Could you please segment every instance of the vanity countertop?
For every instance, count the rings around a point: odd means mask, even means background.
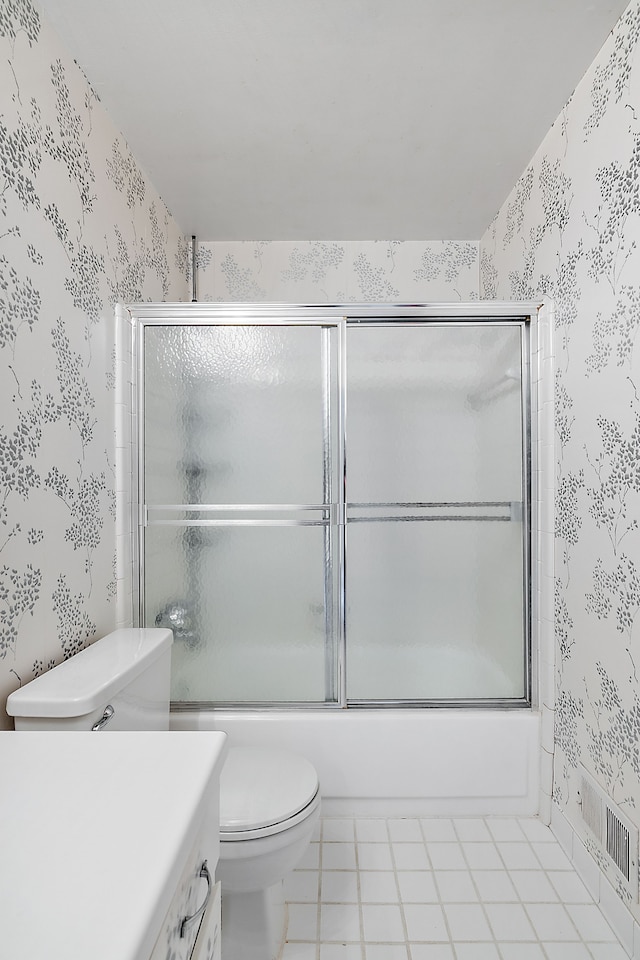
[[[0,733],[0,953],[4,960],[140,960],[150,955],[179,877],[207,812],[206,797],[216,786],[224,758],[226,734],[211,732],[113,732],[98,735],[88,732],[7,732]]]

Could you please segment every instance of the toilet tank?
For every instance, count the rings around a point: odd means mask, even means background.
[[[171,647],[174,634],[168,629],[144,628],[124,628],[109,634],[77,654],[13,692],[7,699],[7,712],[13,716],[16,730],[89,730],[105,716],[101,730],[169,730]]]

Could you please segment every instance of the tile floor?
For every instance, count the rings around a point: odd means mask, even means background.
[[[282,960],[627,960],[627,955],[549,829],[534,819],[364,819],[326,818],[319,821],[314,839],[300,867],[284,882],[289,916]]]

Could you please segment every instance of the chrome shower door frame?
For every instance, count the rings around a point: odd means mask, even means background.
[[[531,505],[536,503],[535,478],[531,468],[531,447],[535,441],[531,421],[531,395],[536,386],[530,375],[531,356],[538,348],[531,340],[531,323],[542,306],[535,302],[509,303],[474,302],[455,304],[341,304],[328,306],[280,304],[129,304],[132,336],[133,483],[132,514],[134,569],[134,616],[141,625],[144,621],[144,539],[146,527],[155,521],[144,501],[144,337],[147,326],[313,326],[322,328],[324,445],[323,452],[323,504],[249,504],[163,505],[153,510],[198,512],[192,525],[323,526],[325,574],[325,701],[218,702],[206,701],[173,702],[173,710],[210,709],[216,705],[225,709],[293,710],[303,708],[320,709],[422,707],[514,709],[532,707],[531,618],[532,614]],[[346,687],[346,618],[347,434],[347,326],[351,324],[399,326],[463,325],[482,322],[522,326],[522,368],[523,555],[524,695],[523,699],[347,701]],[[333,386],[329,345],[332,330],[337,340],[337,369]],[[271,519],[268,514],[275,509],[291,511],[292,517]],[[220,514],[234,509],[246,515],[231,519]],[[331,388],[336,390],[337,404],[330,403]],[[167,516],[163,523],[183,522]],[[247,510],[261,515],[246,516]],[[332,451],[332,435],[337,437]]]
[[[424,328],[479,326],[483,324],[501,325],[520,328],[520,373],[522,502],[423,502],[355,503],[348,499],[348,464],[345,455],[345,544],[343,557],[344,599],[343,606],[344,620],[342,632],[345,639],[345,670],[348,650],[347,600],[348,530],[350,525],[365,522],[383,523],[448,521],[453,522],[510,522],[514,519],[521,519],[523,526],[522,546],[523,600],[522,614],[523,658],[523,696],[518,698],[448,699],[364,699],[348,697],[345,679],[344,690],[344,705],[350,708],[398,708],[417,707],[464,708],[481,706],[493,709],[531,708],[532,698],[531,595],[531,513],[532,491],[531,462],[531,378],[530,359],[532,346],[530,316],[493,314],[489,310],[477,316],[450,317],[439,307],[434,316],[424,316],[420,308],[415,308],[415,315],[389,316],[387,309],[365,316],[347,316],[347,325],[360,328]],[[348,377],[346,368],[343,380],[345,388],[345,421],[346,425],[346,395]],[[515,517],[513,512],[521,509],[521,518]],[[455,314],[455,305],[447,306]],[[364,510],[368,515],[357,515]]]
[[[174,306],[167,314],[165,305],[152,307],[148,316],[144,305],[130,308],[135,321],[133,325],[134,418],[138,428],[134,431],[135,491],[133,508],[135,529],[134,562],[138,571],[134,607],[138,625],[145,623],[145,531],[152,525],[202,527],[275,526],[286,527],[322,526],[324,535],[324,649],[325,701],[274,701],[272,705],[287,709],[343,706],[345,680],[344,595],[344,536],[345,508],[344,395],[346,321],[344,317],[259,317],[248,311],[240,317],[210,309],[194,317],[194,304]],[[322,503],[271,504],[146,504],[145,492],[145,330],[157,326],[256,327],[298,327],[319,329],[321,338],[322,402],[323,435],[322,448]],[[225,708],[252,708],[266,706],[263,701],[223,702]],[[188,709],[210,705],[209,700],[172,703],[174,709]],[[332,370],[332,338],[336,360]],[[331,403],[332,392],[338,401]]]

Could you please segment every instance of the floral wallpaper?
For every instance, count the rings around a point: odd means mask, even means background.
[[[478,298],[479,243],[466,241],[395,241],[388,241],[299,242],[265,241],[221,242],[198,243],[196,259],[197,298],[202,301],[231,301],[305,303],[467,301]]]
[[[556,309],[556,576],[555,587],[556,677],[554,801],[579,832],[578,764],[584,764],[631,819],[640,825],[640,656],[637,621],[640,608],[640,308],[640,0],[632,2],[481,241],[199,242],[197,254],[197,293],[202,301],[358,302],[470,300],[480,296],[504,299],[554,298]],[[31,0],[4,0],[0,5],[0,592],[0,727],[10,725],[2,707],[9,692],[114,628],[116,598],[114,443],[114,302],[190,300],[190,246],[103,109],[89,82],[64,50]],[[620,895],[640,920],[640,909],[619,886]]]
[[[582,827],[578,802],[579,764],[583,764],[632,821],[640,825],[640,347],[640,101],[640,2],[633,0],[481,241],[481,295],[490,298],[531,298],[547,293],[556,303],[556,468],[555,591],[556,675],[554,801],[597,858],[597,852]],[[638,920],[640,911],[604,860],[602,867]]]
[[[30,0],[4,0],[0,5],[0,432],[0,727],[9,725],[3,706],[9,692],[111,630],[115,623],[114,368],[113,304],[117,301],[185,299],[188,291],[179,256],[185,242],[166,208],[148,182],[87,81]]]

